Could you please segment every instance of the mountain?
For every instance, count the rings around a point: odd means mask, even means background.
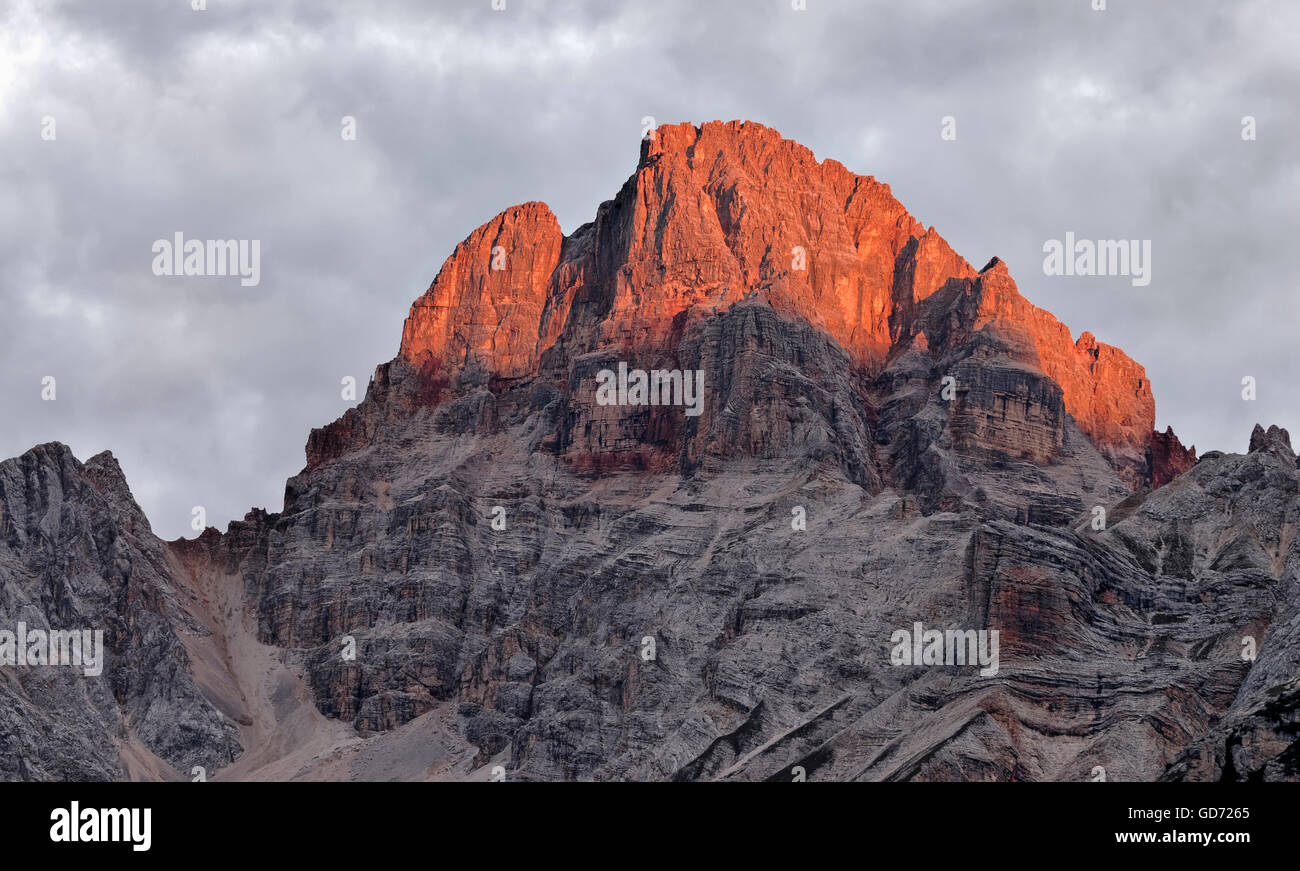
[[[160,756],[186,771],[191,764],[227,765],[241,752],[236,725],[217,710],[198,688],[185,640],[206,634],[206,629],[189,618],[186,607],[195,594],[186,587],[171,548],[154,537],[113,456],[106,452],[80,464],[64,445],[47,443],[0,465],[0,631],[14,633],[20,621],[30,630],[71,629],[103,630],[104,658],[100,675],[87,676],[85,668],[13,667],[13,647],[8,651],[10,666],[0,670],[0,780],[82,780],[155,775]],[[0,657],[7,653],[0,637]]]
[[[39,670],[2,669],[10,731],[35,730],[79,754],[43,761],[31,744],[7,745],[0,757],[4,777],[185,777],[196,765],[220,779],[694,779],[1042,780],[1125,779],[1296,779],[1300,593],[1296,589],[1297,462],[1285,430],[1256,428],[1247,454],[1194,454],[1170,431],[1154,433],[1154,394],[1140,364],[1027,302],[998,258],[977,271],[907,213],[886,187],[753,123],[660,126],[643,145],[636,172],[592,220],[566,237],[545,204],[512,206],[468,235],[409,312],[396,358],[378,367],[361,404],[308,437],[305,469],[287,482],[282,512],[258,511],[191,541],[158,542],[105,455],[82,466],[61,446],[45,445],[0,467],[0,621],[106,626],[110,661],[102,678],[63,677],[53,692]],[[918,627],[996,639],[996,664],[916,664],[899,638]],[[638,372],[655,372],[654,403],[636,404]]]

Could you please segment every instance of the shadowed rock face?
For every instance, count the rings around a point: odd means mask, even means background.
[[[378,368],[363,402],[308,439],[306,468],[286,484],[284,508],[165,546],[153,539],[120,480],[64,457],[54,464],[83,489],[64,501],[94,537],[132,528],[130,567],[113,573],[104,551],[15,539],[14,492],[31,505],[33,453],[0,466],[0,603],[44,589],[42,553],[64,553],[61,571],[100,578],[110,615],[128,613],[132,588],[158,591],[135,604],[151,644],[119,644],[129,674],[171,661],[165,679],[92,703],[26,691],[15,724],[74,711],[65,740],[91,748],[114,728],[128,736],[122,760],[144,747],[176,768],[203,763],[229,777],[476,779],[498,764],[514,779],[784,779],[799,765],[811,779],[1087,779],[1101,765],[1110,779],[1294,779],[1300,626],[1295,537],[1300,479],[1285,431],[1257,428],[1248,454],[1196,456],[1171,433],[1153,434],[1154,405],[1142,367],[1086,333],[1079,337],[1022,298],[1000,260],[978,272],[908,216],[886,188],[753,123],[661,126],[644,146],[637,172],[592,222],[565,238],[547,207],[532,202],[503,212],[460,244],[406,321],[398,357]],[[895,631],[933,628],[999,631],[999,667],[893,665]],[[628,367],[704,372],[700,414],[672,405],[600,405],[598,371]],[[48,778],[80,764],[114,777],[111,750],[53,767],[18,767],[24,746],[0,759],[5,777]],[[196,724],[188,739],[146,727],[158,711]],[[1257,659],[1241,658],[1248,635]]]
[[[240,752],[235,725],[197,691],[181,634],[205,634],[186,612],[186,601],[192,594],[179,582],[180,572],[167,547],[155,537],[131,495],[116,460],[106,451],[81,465],[64,445],[46,444],[0,464],[0,630],[14,631],[20,620],[30,630],[84,630],[104,632],[102,673],[88,676],[84,667],[0,668],[0,779],[114,780],[129,772],[152,776],[197,764],[213,768],[227,764]]]

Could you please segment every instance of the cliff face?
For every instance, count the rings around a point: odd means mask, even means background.
[[[595,220],[565,239],[548,208],[535,202],[509,209],[475,231],[450,256],[429,290],[413,305],[404,329],[399,358],[450,379],[466,373],[509,379],[539,374],[560,378],[583,355],[602,353],[640,360],[670,360],[686,328],[754,295],[783,315],[802,320],[834,339],[863,371],[874,373],[921,335],[933,347],[935,330],[964,341],[981,330],[995,331],[1019,345],[1019,358],[1054,380],[1075,423],[1133,484],[1149,478],[1145,460],[1154,422],[1154,401],[1143,367],[1086,332],[1075,342],[1065,326],[1021,297],[1004,264],[996,260],[978,274],[935,232],[914,220],[883,183],[850,172],[834,160],[817,161],[810,150],[758,124],[733,122],[660,126],[644,144],[637,170],[614,200],[601,205]]]
[[[87,673],[86,667],[33,665],[0,669],[0,779],[111,780],[123,777],[178,776],[196,764],[213,769],[229,764],[240,751],[235,724],[215,708],[197,688],[182,635],[203,633],[186,612],[191,595],[168,548],[153,535],[111,453],[99,454],[82,465],[64,445],[47,444],[0,464],[0,630],[16,634],[20,621],[28,631],[102,631],[102,657],[98,673]]]
[[[1187,449],[1183,446],[1170,426],[1164,433],[1154,432],[1148,451],[1148,467],[1152,486],[1159,487],[1171,481],[1191,468],[1196,462],[1195,445]]]
[[[1285,431],[1257,429],[1248,454],[1196,456],[1171,433],[1153,434],[1151,391],[1140,365],[1026,302],[1000,260],[975,271],[878,184],[752,123],[659,127],[623,190],[567,238],[543,204],[516,206],[469,234],[411,310],[396,359],[379,367],[361,404],[308,438],[306,468],[286,484],[284,507],[166,547],[139,533],[157,577],[117,576],[118,587],[152,581],[159,614],[184,648],[154,694],[174,694],[210,734],[202,742],[221,777],[483,779],[498,765],[513,779],[782,779],[800,765],[811,779],[1087,779],[1100,764],[1112,779],[1294,779],[1295,662],[1297,467]],[[917,625],[1000,632],[999,669],[893,664],[891,638]],[[698,406],[602,404],[600,372],[631,369],[703,372]],[[40,551],[10,538],[0,579],[32,596]],[[128,694],[74,730],[87,743],[115,723],[148,722]],[[93,529],[119,529],[124,510],[87,494],[79,504]],[[155,738],[161,756],[187,763],[196,748]],[[1242,660],[1243,636],[1256,642],[1257,661]],[[245,751],[229,766],[231,735]],[[53,776],[9,766],[7,776]],[[154,660],[130,647],[125,662]]]
[[[563,238],[557,219],[543,203],[529,203],[507,210],[472,233],[449,258],[428,292],[414,304],[403,331],[400,354],[406,360],[418,360],[427,354],[449,373],[482,368],[502,378],[513,378],[535,373],[539,350],[538,333],[548,296],[548,287],[558,265]]]

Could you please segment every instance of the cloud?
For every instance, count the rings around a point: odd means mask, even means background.
[[[509,204],[544,199],[571,232],[634,170],[643,116],[663,122],[742,118],[762,122],[861,173],[873,174],[974,264],[1002,255],[1026,295],[1071,326],[1119,346],[1148,368],[1160,420],[1203,449],[1242,450],[1255,421],[1300,428],[1291,350],[1300,325],[1292,289],[1300,176],[1295,169],[1298,8],[1281,1],[1119,3],[1095,13],[1086,0],[1033,5],[1016,2],[839,3],[813,0],[800,12],[787,2],[535,3],[390,3],[210,2],[203,13],[171,0],[10,5],[0,28],[0,254],[6,267],[0,275],[0,455],[13,456],[42,441],[63,440],[81,457],[113,449],[158,533],[186,536],[195,504],[219,527],[255,505],[279,510],[285,479],[301,469],[307,432],[341,415],[340,378],[366,376],[395,353],[405,312],[459,240]],[[1041,244],[1072,230],[1081,236],[1153,239],[1153,283],[1136,289],[1125,279],[1044,277]],[[261,239],[262,283],[245,289],[233,278],[154,277],[150,244],[179,230],[192,238]],[[1240,400],[1241,376],[1259,379],[1259,401]],[[58,400],[40,401],[41,377],[58,377]],[[1257,117],[1258,140],[1241,140],[1241,116]],[[957,141],[939,139],[942,116],[957,118]],[[343,115],[357,119],[357,141],[340,138]],[[46,116],[55,118],[57,139],[40,138]]]

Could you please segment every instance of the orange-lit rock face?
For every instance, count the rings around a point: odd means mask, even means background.
[[[810,150],[759,124],[714,122],[660,126],[644,143],[637,171],[613,200],[602,204],[594,221],[565,238],[549,208],[537,202],[513,207],[473,232],[449,257],[429,291],[414,304],[403,332],[401,357],[454,372],[476,367],[505,379],[564,369],[579,355],[613,347],[629,357],[670,353],[686,322],[707,317],[752,294],[826,332],[868,370],[878,369],[894,353],[911,346],[935,347],[934,324],[958,318],[941,329],[969,334],[986,327],[1021,343],[1025,364],[1038,367],[1061,387],[1066,409],[1100,448],[1122,466],[1143,466],[1154,423],[1154,401],[1143,369],[1121,352],[1083,333],[1076,343],[1063,323],[1021,297],[1004,264],[997,260],[979,274],[934,231],[914,220],[884,185],[828,159],[819,163]]]
[[[414,303],[403,330],[401,357],[414,361],[427,352],[453,371],[477,365],[501,377],[513,378],[529,374],[536,368],[537,331],[549,284],[558,262],[563,236],[556,218],[544,203],[527,203],[507,210],[473,232],[449,257],[428,291]]]
[[[513,208],[476,230],[449,258],[430,290],[414,305],[403,335],[402,356],[412,360],[424,350],[453,362],[469,357],[496,362],[490,367],[500,375],[522,374],[537,355],[560,338],[584,351],[612,342],[635,348],[669,334],[674,317],[692,308],[703,314],[758,290],[784,310],[807,318],[861,358],[879,363],[891,348],[890,319],[900,307],[929,295],[949,277],[975,273],[938,235],[917,223],[883,185],[829,160],[819,164],[808,149],[760,125],[733,123],[661,126],[643,146],[639,168],[614,201],[603,204],[595,221],[564,241],[568,249],[560,263],[560,231],[547,207],[533,203]],[[508,253],[505,270],[490,271],[491,251],[498,245]]]
[[[698,129],[687,124],[661,127],[645,146],[636,179],[639,203],[632,256],[650,266],[663,262],[674,279],[664,302],[679,310],[700,285],[695,274],[707,263],[707,303],[728,303],[754,289],[767,294],[775,306],[799,315],[828,332],[856,356],[877,363],[891,348],[890,319],[898,307],[931,293],[950,276],[974,273],[936,234],[926,232],[880,182],[853,174],[834,161],[818,163],[810,150],[756,124],[713,123]],[[907,283],[894,281],[899,258],[906,249],[916,262]],[[643,270],[643,283],[653,288],[657,282],[652,270]],[[914,237],[924,242],[910,247]]]
[[[981,296],[974,329],[989,324],[1021,332],[1032,342],[1039,368],[1061,387],[1066,408],[1081,429],[1113,459],[1133,468],[1145,468],[1145,448],[1152,435],[1155,415],[1154,398],[1143,368],[1117,348],[1096,341],[1091,333],[1085,332],[1074,342],[1068,328],[1048,312],[1033,305],[1021,296],[1004,263],[996,260],[982,272],[977,284]]]
[[[1185,448],[1169,426],[1163,433],[1154,432],[1149,450],[1152,487],[1157,488],[1163,486],[1190,469],[1196,462],[1196,447]]]
[[[774,307],[802,317],[827,332],[863,362],[880,363],[892,345],[890,318],[917,298],[928,296],[950,276],[974,276],[973,270],[935,233],[926,231],[890,193],[888,186],[852,173],[833,160],[818,163],[810,150],[760,125],[734,122],[661,126],[643,146],[639,170],[609,211],[623,219],[623,232],[613,234],[614,259],[627,267],[614,289],[610,320],[632,326],[631,335],[655,335],[684,308],[726,306],[754,291],[767,298]],[[899,271],[906,271],[907,281],[895,281]]]

